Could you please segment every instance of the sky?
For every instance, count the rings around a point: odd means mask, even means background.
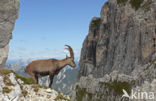
[[[63,45],[67,44],[70,45],[73,49],[75,53],[75,57],[80,57],[80,53],[84,39],[88,33],[89,28],[89,24],[91,20],[94,16],[99,17],[101,9],[105,1],[106,0],[21,0],[20,6],[19,17],[16,21],[14,30],[13,31],[13,38],[10,42],[10,47],[9,56],[8,60],[19,59],[40,58],[58,58],[65,57],[67,52],[67,51],[64,50],[65,46]]]

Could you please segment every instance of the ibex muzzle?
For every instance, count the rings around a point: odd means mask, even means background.
[[[60,71],[62,69],[66,66],[68,65],[72,67],[73,68],[77,67],[76,66],[75,62],[74,61],[74,54],[73,49],[68,45],[64,45],[68,47],[66,48],[70,53],[70,57],[67,56],[65,59],[59,60],[55,59],[51,59],[39,60],[33,61],[29,64],[26,67],[26,72],[30,74],[29,75],[36,81],[37,84],[38,82],[38,76],[41,75],[39,76],[44,76],[49,75],[50,78],[50,82],[49,87],[51,87],[53,81],[54,75],[57,75]]]

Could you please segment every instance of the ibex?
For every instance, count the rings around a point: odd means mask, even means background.
[[[49,87],[51,87],[53,82],[54,75],[57,75],[60,71],[62,69],[67,65],[68,65],[74,68],[76,67],[76,65],[74,61],[74,56],[73,49],[68,45],[64,45],[68,47],[69,48],[65,48],[70,52],[70,57],[66,56],[66,58],[62,60],[51,59],[39,60],[33,61],[29,64],[26,67],[26,72],[34,79],[37,84],[38,82],[38,76],[44,76],[49,75],[50,80]]]

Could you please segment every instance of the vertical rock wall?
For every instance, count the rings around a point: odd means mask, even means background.
[[[9,42],[12,37],[12,32],[14,28],[15,21],[18,17],[19,5],[19,0],[0,0],[0,68],[4,68],[5,66],[6,61],[8,56],[9,46]]]
[[[73,101],[129,101],[129,99],[121,99],[123,94],[123,89],[127,91],[130,95],[132,89],[143,91],[155,91],[156,87],[153,85],[156,85],[155,79],[156,77],[156,16],[156,0],[108,0],[102,8],[101,12],[101,16],[98,18],[94,17],[91,22],[89,28],[89,32],[83,44],[79,66],[78,81],[75,85],[75,89],[72,93],[72,97]],[[149,99],[136,100],[139,101],[149,101]],[[132,101],[136,101],[135,99],[132,99]],[[155,99],[150,101],[156,101]]]
[[[101,17],[99,18],[95,18],[91,21],[89,29],[89,33],[86,38],[83,44],[79,66],[79,77],[84,76],[91,74],[95,77],[103,77],[105,74],[110,73],[114,70],[116,70],[120,72],[120,73],[129,74],[134,70],[136,64],[143,65],[151,61],[152,57],[156,50],[156,9],[155,0],[138,0],[144,2],[140,2],[140,6],[138,3],[134,2],[136,0],[107,0],[109,1],[103,5],[101,12]]]

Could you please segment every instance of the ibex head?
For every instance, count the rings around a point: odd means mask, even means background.
[[[64,45],[68,47],[69,48],[65,48],[70,52],[70,57],[66,56],[66,59],[68,59],[68,65],[69,65],[74,68],[76,67],[76,65],[74,61],[74,54],[73,49],[68,45]]]

